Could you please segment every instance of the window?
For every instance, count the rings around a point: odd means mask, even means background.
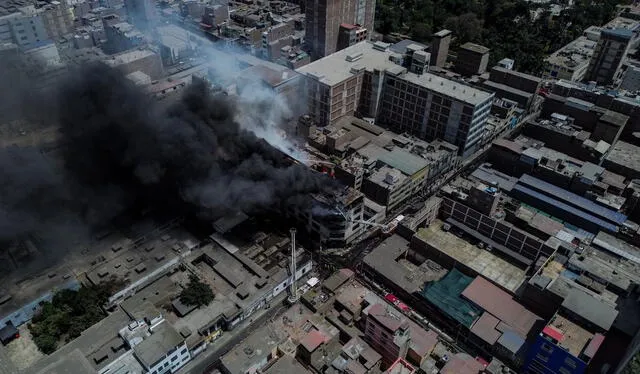
[[[546,352],[548,353],[552,353],[554,349],[549,345],[545,343],[544,342],[541,346],[541,349]]]
[[[171,358],[171,362],[173,362],[177,360],[178,358],[178,356],[175,356]]]
[[[575,361],[570,358],[566,358],[564,362],[565,365],[570,368],[575,369],[576,369],[577,365],[576,365]]]
[[[569,370],[563,367],[559,369],[559,373],[562,374],[572,374],[572,371]]]
[[[184,348],[180,353],[180,355],[186,355],[187,353],[187,348]]]

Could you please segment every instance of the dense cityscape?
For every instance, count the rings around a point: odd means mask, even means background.
[[[277,374],[281,373],[372,374],[640,374],[640,2],[607,0],[171,0],[0,0],[0,299],[0,374]]]

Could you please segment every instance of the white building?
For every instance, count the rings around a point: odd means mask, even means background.
[[[153,374],[157,374],[174,373],[191,359],[191,356],[184,339],[164,318],[160,317],[150,321],[150,326],[142,322],[134,322],[122,330],[134,331],[141,328],[145,331],[143,336],[134,334],[129,343],[132,347],[135,356],[144,368],[146,373]]]

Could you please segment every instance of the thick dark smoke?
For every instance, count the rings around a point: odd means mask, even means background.
[[[337,188],[332,180],[291,161],[252,133],[242,129],[234,120],[238,111],[253,109],[240,107],[226,96],[212,94],[205,85],[193,84],[169,107],[148,97],[117,71],[101,65],[94,65],[75,72],[61,85],[50,108],[41,111],[43,119],[60,125],[62,137],[60,156],[63,167],[58,169],[35,149],[16,148],[0,151],[1,182],[0,221],[0,240],[42,229],[62,216],[75,215],[90,225],[102,225],[135,204],[178,214],[195,213],[206,219],[213,218],[238,209],[250,213],[291,204],[310,204],[310,194]]]

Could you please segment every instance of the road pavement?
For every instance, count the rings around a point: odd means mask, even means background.
[[[240,343],[257,328],[269,320],[286,310],[284,303],[288,294],[284,292],[272,302],[272,307],[268,309],[262,309],[254,313],[249,319],[242,322],[233,331],[226,331],[216,340],[209,345],[206,350],[197,356],[177,372],[180,374],[210,374],[219,365],[221,356],[223,356]]]

